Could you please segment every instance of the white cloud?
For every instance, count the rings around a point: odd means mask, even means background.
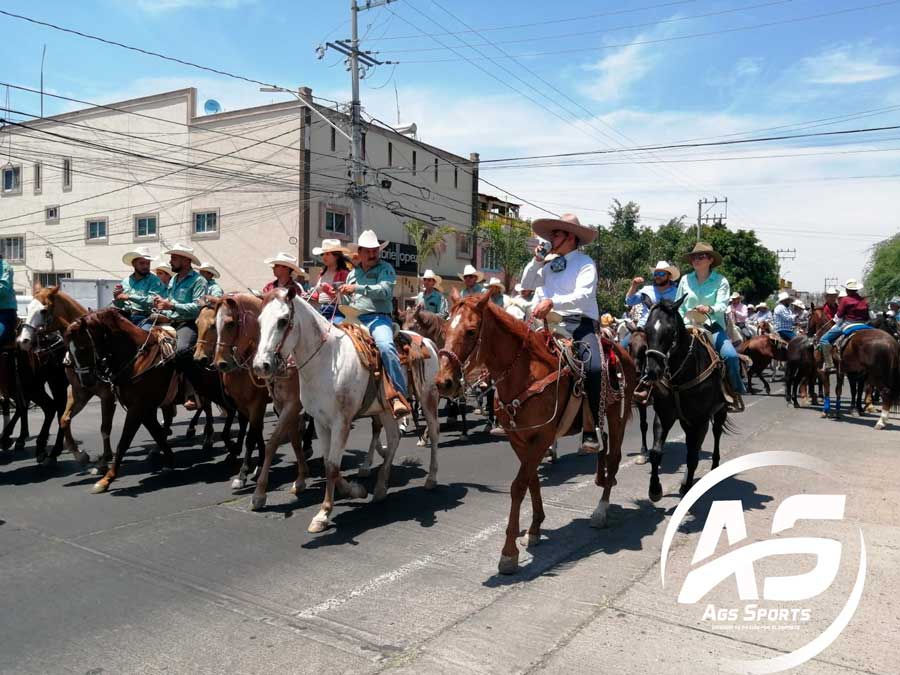
[[[137,4],[140,9],[152,13],[160,13],[185,9],[192,8],[234,9],[242,5],[249,4],[257,0],[138,0]]]
[[[885,61],[890,55],[881,50],[873,48],[870,43],[865,42],[854,45],[845,45],[825,51],[820,54],[803,59],[800,65],[801,72],[808,83],[823,85],[848,85],[882,80],[900,75],[900,66]]]
[[[581,92],[599,102],[614,102],[622,99],[628,91],[629,87],[644,78],[652,69],[657,59],[648,49],[646,45],[631,44],[604,57],[594,64],[584,67],[587,71],[599,74],[592,81],[581,85]],[[635,41],[642,41],[641,36]]]

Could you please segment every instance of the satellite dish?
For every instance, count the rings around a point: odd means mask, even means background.
[[[403,135],[415,137],[417,131],[417,127],[416,123],[411,123],[411,124],[400,126],[394,129],[396,132]]]
[[[204,104],[204,112],[207,114],[214,114],[218,113],[222,111],[222,107],[220,103],[213,99],[207,99]]]

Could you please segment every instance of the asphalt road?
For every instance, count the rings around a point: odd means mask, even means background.
[[[575,455],[575,439],[563,439],[558,463],[541,467],[546,520],[541,544],[522,554],[520,574],[502,578],[495,573],[509,506],[508,487],[518,465],[506,441],[478,433],[466,440],[453,428],[442,433],[438,490],[423,489],[428,457],[409,435],[402,440],[386,501],[339,500],[330,530],[314,536],[305,531],[322,498],[321,461],[316,451],[309,488],[296,499],[287,491],[294,476],[290,449],[283,445],[265,512],[249,512],[250,487],[236,494],[229,486],[237,467],[224,465],[221,444],[208,456],[193,444],[176,442],[177,471],[163,475],[148,455],[150,436],[142,430],[109,494],[90,494],[93,477],[65,456],[52,473],[34,466],[32,445],[0,466],[0,671],[15,673],[196,673],[321,672],[510,673],[515,672],[716,673],[722,657],[771,658],[795,649],[828,625],[848,599],[860,551],[859,528],[865,534],[867,569],[863,598],[851,622],[835,642],[797,672],[899,672],[900,538],[897,477],[900,466],[900,419],[883,432],[873,432],[874,416],[837,422],[820,419],[818,411],[790,409],[775,395],[748,398],[749,410],[734,419],[736,430],[723,441],[723,461],[762,450],[796,450],[831,462],[830,476],[782,467],[753,470],[724,481],[692,509],[675,540],[663,589],[659,569],[663,534],[676,506],[684,452],[680,430],[674,430],[664,462],[664,499],[655,505],[646,500],[650,467],[633,464],[639,444],[636,421],[630,427],[607,530],[590,529],[588,519],[601,491],[593,485],[594,458]],[[811,601],[812,618],[797,630],[741,630],[701,617],[707,604],[740,607],[733,580],[724,582],[696,607],[675,602],[712,499],[742,499],[749,532],[767,534],[775,511],[784,497],[800,493],[847,494],[845,520],[804,522],[803,536],[830,536],[844,541],[840,569],[828,591]],[[93,456],[99,452],[99,407],[92,404],[74,421],[74,433]],[[759,562],[757,574],[797,575],[812,569],[813,556],[789,555]],[[367,446],[368,422],[357,422],[343,468],[352,474]],[[176,440],[187,422],[183,411],[174,427]],[[708,452],[703,453],[698,477],[709,472]],[[724,536],[716,551],[729,548]]]

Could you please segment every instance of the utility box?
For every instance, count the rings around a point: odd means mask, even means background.
[[[83,279],[65,278],[60,281],[60,289],[71,296],[90,311],[111,306],[113,301],[113,288],[122,281],[115,279]]]

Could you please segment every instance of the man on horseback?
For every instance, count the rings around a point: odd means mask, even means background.
[[[675,301],[677,294],[677,286],[674,282],[680,278],[681,274],[679,268],[661,259],[651,271],[654,283],[645,285],[645,279],[640,276],[634,278],[625,299],[625,305],[629,308],[638,307],[639,315],[637,322],[637,329],[644,329],[651,307],[662,300]],[[628,347],[631,337],[630,332],[622,342],[623,347]]]
[[[774,323],[773,328],[778,335],[788,343],[796,336],[795,329],[796,320],[792,307],[793,300],[787,291],[781,291],[777,298],[777,303],[774,313]]]
[[[742,302],[743,298],[742,294],[738,292],[734,292],[730,297],[729,305],[725,314],[729,316],[743,339],[750,339],[753,335],[747,325],[749,315],[747,306]]]
[[[203,296],[208,292],[206,279],[192,268],[192,264],[201,265],[201,262],[194,253],[192,248],[177,243],[164,254],[170,256],[170,267],[176,275],[171,279],[166,297],[158,296],[154,298],[153,305],[155,311],[168,319],[177,332],[177,342],[175,356],[176,366],[190,378],[193,373],[193,352],[197,339],[196,319],[200,311]]]
[[[14,272],[13,268],[0,254],[0,345],[15,340],[17,323],[17,303],[15,289],[13,284]]]
[[[509,300],[506,306],[507,312],[519,319],[528,322],[531,320],[531,314],[534,307],[534,290],[523,288],[521,283],[516,283],[515,290],[517,295]]]
[[[165,296],[166,288],[160,279],[150,272],[151,263],[153,259],[148,247],[140,247],[135,250],[126,253],[122,258],[124,265],[133,267],[133,273],[113,288],[114,306],[124,311],[135,325],[148,330],[152,324],[150,317],[153,307],[154,297]]]
[[[220,297],[224,296],[224,291],[217,281],[220,276],[220,274],[214,265],[210,262],[204,262],[198,267],[198,271],[207,282],[207,296]]]
[[[833,320],[837,311],[839,290],[833,286],[826,289],[824,296],[824,301],[823,310],[828,320]]]
[[[460,295],[463,298],[483,293],[485,290],[481,283],[484,278],[483,274],[474,268],[471,264],[467,264],[462,273],[458,275],[463,281],[465,285]]]
[[[367,328],[380,352],[384,367],[384,372],[400,395],[390,402],[395,419],[410,414],[405,373],[394,340],[391,316],[393,295],[396,277],[393,267],[381,258],[381,252],[389,242],[380,243],[374,231],[366,230],[360,235],[357,247],[360,265],[351,271],[345,284],[340,287],[340,293],[351,298],[349,305],[359,312],[359,321]]]
[[[578,357],[584,362],[586,371],[585,387],[595,422],[600,422],[601,409],[602,353],[596,331],[596,324],[599,319],[599,310],[596,297],[597,283],[597,270],[593,260],[578,248],[591,242],[598,236],[595,228],[582,225],[574,214],[565,214],[559,219],[538,219],[531,225],[536,235],[550,242],[550,254],[546,254],[543,246],[536,247],[533,260],[529,261],[522,274],[522,285],[527,288],[534,288],[536,304],[532,312],[533,319],[544,320],[551,310],[560,315],[565,326],[578,344]],[[582,450],[595,453],[600,447],[595,429],[585,429],[582,436]]]
[[[449,314],[449,310],[446,297],[442,293],[442,283],[443,279],[432,270],[427,268],[422,277],[423,291],[418,294],[415,298],[415,304],[421,306],[427,311],[437,315],[442,319],[446,319]]]
[[[757,306],[756,322],[758,327],[764,322],[771,324],[773,320],[773,316],[768,306],[765,302],[760,302]]]
[[[501,308],[505,308],[509,301],[509,297],[505,293],[505,287],[501,280],[496,277],[492,277],[487,285],[486,290],[490,293],[492,302]]]
[[[847,296],[840,298],[834,318],[834,326],[821,337],[819,344],[823,357],[825,373],[834,373],[835,369],[832,350],[832,344],[840,335],[847,335],[858,330],[860,325],[864,325],[870,320],[868,301],[860,294],[863,289],[863,284],[855,279],[849,279],[844,286]]]
[[[729,412],[742,412],[744,408],[741,396],[746,390],[740,370],[740,361],[734,346],[728,338],[726,330],[725,311],[731,294],[729,281],[722,275],[713,269],[722,263],[722,257],[709,244],[698,242],[692,251],[685,256],[685,260],[693,265],[694,271],[682,277],[678,289],[679,297],[686,296],[679,309],[683,317],[690,311],[697,312],[705,316],[705,325],[712,335],[715,348],[725,363],[726,370],[733,394],[733,402],[729,404]]]
[[[276,288],[285,288],[293,286],[298,293],[304,290],[300,284],[294,279],[294,275],[303,276],[305,279],[306,274],[296,257],[284,252],[278,252],[275,256],[265,259],[264,263],[272,266],[272,271],[275,278],[266,284],[262,289],[262,293],[265,294]]]

